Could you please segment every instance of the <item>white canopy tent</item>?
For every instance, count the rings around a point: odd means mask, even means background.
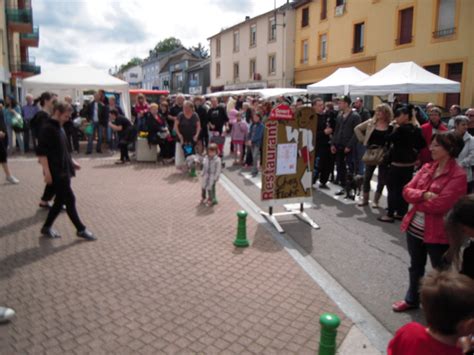
[[[129,89],[128,83],[112,76],[103,71],[85,66],[63,65],[65,66],[58,66],[41,74],[23,80],[22,85],[24,94],[29,93],[36,97],[45,91],[50,91],[57,94],[61,98],[67,95],[71,96],[75,102],[82,101],[83,91],[103,89],[107,92],[111,92],[120,94],[120,105],[128,118],[131,118],[131,111]]]
[[[340,68],[324,79],[316,83],[307,86],[308,94],[329,94],[346,95],[349,93],[349,89],[350,85],[358,83],[365,79],[369,78],[369,75],[361,71],[354,66],[352,67]]]
[[[403,62],[401,63],[392,63],[366,79],[358,83],[350,85],[350,93],[354,95],[387,95],[397,93],[409,94],[424,93],[455,93],[460,92],[460,83],[455,81],[450,80],[443,78],[428,71],[413,62]]]

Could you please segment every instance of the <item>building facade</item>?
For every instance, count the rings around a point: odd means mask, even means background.
[[[121,78],[125,81],[129,83],[130,89],[141,89],[142,87],[143,75],[142,66],[140,65],[136,65],[126,70],[121,73]]]
[[[206,94],[210,85],[210,72],[211,62],[210,57],[190,67],[186,71],[186,75],[187,79],[184,92],[193,95],[201,95]]]
[[[142,65],[143,79],[142,85],[144,89],[148,90],[157,89],[161,89],[159,81],[160,65],[160,60],[158,56],[154,51],[150,51],[150,55],[144,61]]]
[[[294,61],[295,11],[292,4],[288,3],[277,9],[252,18],[247,17],[244,21],[225,30],[209,38],[211,55],[211,90],[215,91],[273,87],[293,87]]]
[[[0,42],[1,49],[0,60],[0,80],[1,84],[0,93],[0,97],[4,97],[9,94],[21,98],[21,80],[41,72],[40,67],[36,65],[34,58],[29,55],[29,47],[39,47],[39,31],[38,27],[33,26],[33,11],[30,0],[0,0]]]
[[[458,103],[463,107],[474,106],[474,41],[471,36],[473,26],[471,22],[474,15],[474,1],[468,0],[307,0],[299,1],[296,7],[295,60],[295,86],[305,87],[326,77],[340,67],[355,66],[368,74],[372,74],[393,62],[413,61],[438,75],[461,82],[461,94],[451,94],[409,95],[410,101],[432,102],[445,107]]]
[[[187,80],[187,69],[204,60],[198,54],[183,47],[181,47],[169,52],[162,62],[159,76],[160,85],[160,89],[170,91],[171,94],[182,93],[188,93],[185,92]]]

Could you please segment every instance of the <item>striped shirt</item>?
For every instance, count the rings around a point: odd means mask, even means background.
[[[414,236],[420,239],[424,239],[425,216],[424,213],[417,211],[414,216],[408,228],[408,232]]]

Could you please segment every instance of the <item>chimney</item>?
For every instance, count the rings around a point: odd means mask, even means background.
[[[245,18],[245,22],[246,21],[250,20],[250,16],[246,16]]]

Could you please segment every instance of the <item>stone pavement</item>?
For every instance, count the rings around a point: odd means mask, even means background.
[[[66,214],[60,215],[55,226],[64,236],[59,240],[47,240],[39,237],[39,230],[47,213],[36,207],[43,187],[40,169],[34,159],[10,161],[12,170],[22,183],[16,186],[0,184],[0,304],[14,308],[18,315],[12,323],[0,326],[0,354],[92,354],[223,353],[274,353],[313,354],[317,352],[319,336],[319,316],[324,312],[336,313],[343,319],[337,336],[339,345],[352,325],[339,309],[268,233],[265,228],[249,218],[248,231],[251,247],[237,250],[233,245],[236,229],[236,212],[241,208],[219,185],[217,191],[220,204],[212,209],[199,205],[200,185],[197,179],[190,179],[177,172],[174,167],[164,167],[153,164],[135,164],[116,167],[110,159],[82,159],[82,168],[73,182],[79,212],[84,222],[100,239],[96,242],[79,241]]]

